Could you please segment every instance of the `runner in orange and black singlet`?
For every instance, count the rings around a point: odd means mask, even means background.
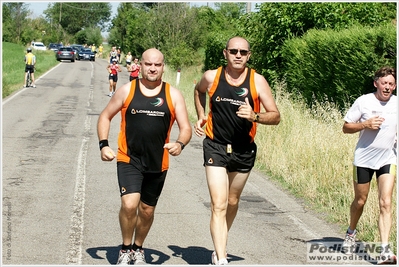
[[[163,148],[165,143],[169,143],[169,135],[173,122],[175,118],[174,109],[169,91],[170,84],[163,82],[161,92],[157,95],[152,97],[148,97],[142,94],[139,85],[139,80],[134,80],[131,84],[130,92],[121,111],[121,131],[118,138],[118,150],[117,161],[138,165],[142,172],[162,172],[168,169],[169,164],[168,151]]]
[[[209,159],[213,160],[209,163],[213,166],[227,166],[230,171],[238,171],[247,172],[251,170],[254,164],[256,155],[256,145],[254,142],[257,124],[246,119],[238,117],[236,113],[240,105],[245,105],[245,98],[248,98],[250,104],[255,112],[260,112],[260,106],[254,82],[254,78],[255,70],[247,68],[246,73],[246,77],[242,84],[238,86],[234,86],[228,83],[225,74],[225,67],[219,67],[213,84],[209,92],[209,106],[210,110],[205,131],[206,137],[204,140],[204,156],[205,164],[208,164]],[[218,156],[213,153],[217,151]]]

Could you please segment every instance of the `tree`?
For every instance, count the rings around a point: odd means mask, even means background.
[[[26,23],[29,13],[28,4],[20,2],[7,2],[3,4],[2,20],[3,22],[3,41],[7,41],[16,43],[20,43],[24,44],[32,40],[26,40],[22,38],[22,34],[25,28],[30,24]]]
[[[98,26],[101,30],[105,30],[110,19],[111,13],[111,4],[104,2],[82,2],[78,3],[64,2],[56,2],[51,4],[49,8],[44,11],[47,20],[50,21],[56,22],[69,34],[74,35],[78,32],[86,28],[94,27]]]

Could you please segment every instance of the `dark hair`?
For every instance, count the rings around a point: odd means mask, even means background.
[[[376,71],[374,77],[374,81],[377,81],[379,78],[389,76],[387,75],[392,75],[396,82],[396,69],[388,66],[385,66]]]

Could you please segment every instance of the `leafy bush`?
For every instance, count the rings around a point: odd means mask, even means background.
[[[388,51],[393,48],[396,52],[396,27],[391,24],[372,28],[368,27],[356,26],[341,31],[327,30],[323,31],[311,30],[301,38],[295,38],[286,42],[282,50],[284,77],[291,92],[296,91],[302,95],[310,106],[315,100],[335,102],[341,109],[345,108],[345,103],[349,103],[362,94],[374,91],[373,81],[372,79],[375,71],[384,65],[396,66],[396,58],[389,58]]]
[[[357,24],[368,26],[376,26],[382,23],[391,22],[396,19],[396,3],[344,3],[340,2],[336,3],[332,2],[320,3],[307,2],[299,3],[266,2],[260,5],[259,12],[253,12],[241,18],[240,31],[251,39],[252,51],[252,63],[256,69],[264,75],[269,80],[281,79],[281,75],[283,74],[281,52],[285,41],[289,39],[299,37],[306,33],[309,29],[329,29],[342,30]]]

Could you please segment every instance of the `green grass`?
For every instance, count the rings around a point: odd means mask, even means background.
[[[280,186],[295,196],[301,198],[308,207],[318,212],[322,218],[341,226],[342,232],[342,239],[349,222],[349,208],[353,198],[352,173],[352,164],[354,149],[359,134],[342,134],[343,117],[332,103],[319,103],[310,111],[303,100],[296,100],[288,93],[284,84],[280,84],[273,88],[276,101],[282,117],[280,124],[276,126],[259,125],[256,137],[258,148],[258,155],[255,167],[280,184]],[[23,82],[24,65],[23,60],[24,48],[13,44],[3,43],[3,97],[22,86]],[[173,86],[178,88],[185,97],[190,120],[193,124],[197,120],[193,100],[194,85],[202,77],[201,66],[193,66],[181,69],[179,84],[176,84],[177,73],[166,67],[163,78]],[[367,242],[379,242],[379,236],[377,224],[379,212],[376,181],[374,176],[369,197],[358,225],[358,238]],[[37,69],[39,75],[45,72],[57,63],[54,56],[50,53],[39,53]],[[394,190],[393,199],[393,223],[389,242],[393,242],[395,252],[397,239],[396,232],[397,227],[396,190]],[[109,51],[108,47],[104,49],[104,59]]]
[[[26,52],[26,48],[20,45],[15,44],[6,42],[3,42],[2,45],[3,52],[2,63],[3,68],[2,75],[2,97],[4,98],[11,94],[15,91],[23,87],[24,80],[25,68],[24,57]],[[53,51],[39,51],[33,50],[33,53],[36,57],[35,80],[50,69],[59,63],[55,58],[55,55]]]

